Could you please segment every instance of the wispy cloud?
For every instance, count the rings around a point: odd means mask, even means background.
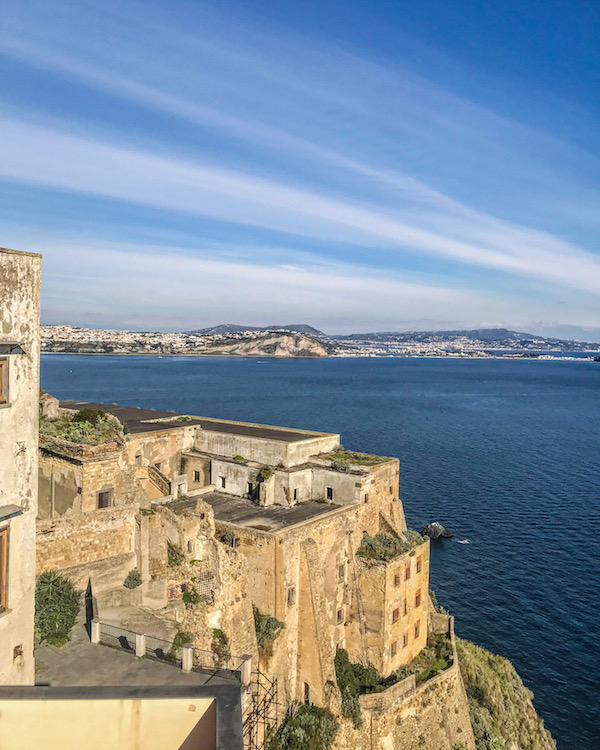
[[[177,242],[179,216],[195,217],[200,237],[196,253],[204,257],[213,221],[231,227],[232,237],[221,249],[258,268],[250,229],[272,233],[271,260],[291,274],[290,257],[313,243],[312,254],[337,263],[345,250],[377,275],[389,266],[430,274],[429,287],[439,288],[437,275],[447,273],[446,287],[471,298],[502,287],[506,303],[530,310],[532,296],[542,308],[561,289],[579,291],[582,313],[600,290],[600,264],[597,249],[582,227],[581,216],[590,217],[598,193],[597,156],[554,135],[549,128],[520,123],[513,111],[497,112],[415,72],[414,61],[354,54],[337,42],[312,44],[278,28],[261,28],[199,5],[167,14],[130,3],[84,3],[79,14],[69,2],[58,2],[50,9],[43,2],[26,9],[13,3],[6,15],[0,55],[38,87],[47,82],[53,96],[15,97],[12,89],[0,87],[9,115],[0,120],[0,137],[5,157],[0,167],[0,179],[61,196],[65,206],[74,195],[93,198],[97,218],[88,217],[89,239],[106,227],[107,205],[146,206],[163,216],[165,242]],[[139,227],[140,249],[147,238],[148,228]],[[453,314],[453,303],[446,297],[447,315]],[[507,292],[512,277],[516,288]]]

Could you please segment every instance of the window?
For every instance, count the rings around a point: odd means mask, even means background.
[[[411,575],[411,570],[410,563],[406,565],[405,572],[405,580],[409,580]]]
[[[397,652],[397,643],[395,640],[391,645],[391,657],[395,657]]]
[[[220,486],[221,488],[225,488],[226,486],[226,478],[221,476],[222,477],[219,477],[220,482]]]
[[[187,549],[188,553],[193,553],[194,549],[194,544],[193,540],[189,540],[187,543]]]
[[[201,474],[199,470],[194,470],[194,475],[193,473],[194,478],[194,482],[199,483],[201,480]]]
[[[420,573],[422,569],[422,560],[419,556],[416,560],[416,573]]]
[[[400,585],[401,580],[401,576],[400,572],[396,572],[394,576],[394,586],[397,587]]]
[[[157,470],[160,471],[162,470],[162,462],[156,462],[154,465]]]
[[[416,593],[415,598],[415,607],[418,608],[421,604],[421,592],[419,589]]]
[[[404,602],[403,611],[404,616],[408,615],[407,614],[407,601],[405,598]]]
[[[393,487],[391,484],[389,487],[389,493],[392,494],[393,494]]]
[[[328,487],[327,486],[326,491],[327,500],[333,500],[333,489],[332,487]]]
[[[343,582],[345,578],[345,564],[342,564],[338,566],[338,581]]]
[[[368,502],[368,493],[365,493],[364,498],[364,503],[367,504]]]
[[[420,632],[420,621],[418,621],[415,623],[414,630],[414,637],[416,640],[419,636]]]
[[[100,509],[107,508],[111,506],[112,494],[112,490],[106,490],[97,493],[97,508]]]
[[[137,465],[141,465],[142,463],[142,458],[141,454],[137,454],[135,457],[135,464]]]
[[[295,502],[298,498],[298,489],[296,488],[294,488],[293,493],[293,498]]]
[[[397,608],[393,610],[392,617],[392,623],[394,623],[398,622],[399,618],[399,609]]]
[[[4,404],[8,403],[8,359],[0,359],[0,404]]]
[[[288,606],[290,606],[294,605],[296,600],[295,588],[296,587],[292,586],[288,588],[287,593],[287,602]]]
[[[252,496],[254,489],[253,483],[249,482],[247,484],[247,492],[248,496]]]
[[[337,623],[339,624],[343,622],[343,609],[338,609],[337,612]]]
[[[408,644],[408,633],[404,633],[403,636],[403,648],[406,648]]]
[[[8,527],[0,531],[0,612],[4,611],[8,606],[8,563],[9,541],[9,532]]]

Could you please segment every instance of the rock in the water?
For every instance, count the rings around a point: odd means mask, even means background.
[[[433,522],[425,527],[420,531],[421,535],[429,536],[431,539],[448,538],[452,537],[452,532],[445,528],[444,526],[437,522]]]

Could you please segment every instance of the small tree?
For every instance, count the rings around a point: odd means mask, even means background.
[[[283,627],[283,623],[273,616],[262,614],[254,604],[253,609],[255,628],[258,645],[261,648],[265,648],[275,636],[277,630]]]
[[[35,625],[37,634],[41,641],[60,646],[69,640],[69,635],[75,623],[80,607],[82,592],[77,590],[72,582],[57,571],[52,570],[43,573],[37,578],[35,597]]]
[[[124,586],[127,588],[132,589],[136,588],[142,584],[142,579],[140,574],[136,567],[128,573],[124,581]]]

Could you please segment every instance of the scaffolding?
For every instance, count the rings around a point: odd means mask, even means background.
[[[271,733],[277,730],[278,722],[277,679],[271,680],[259,670],[252,674],[251,690],[243,722],[244,746],[245,750],[264,750],[267,741]]]

